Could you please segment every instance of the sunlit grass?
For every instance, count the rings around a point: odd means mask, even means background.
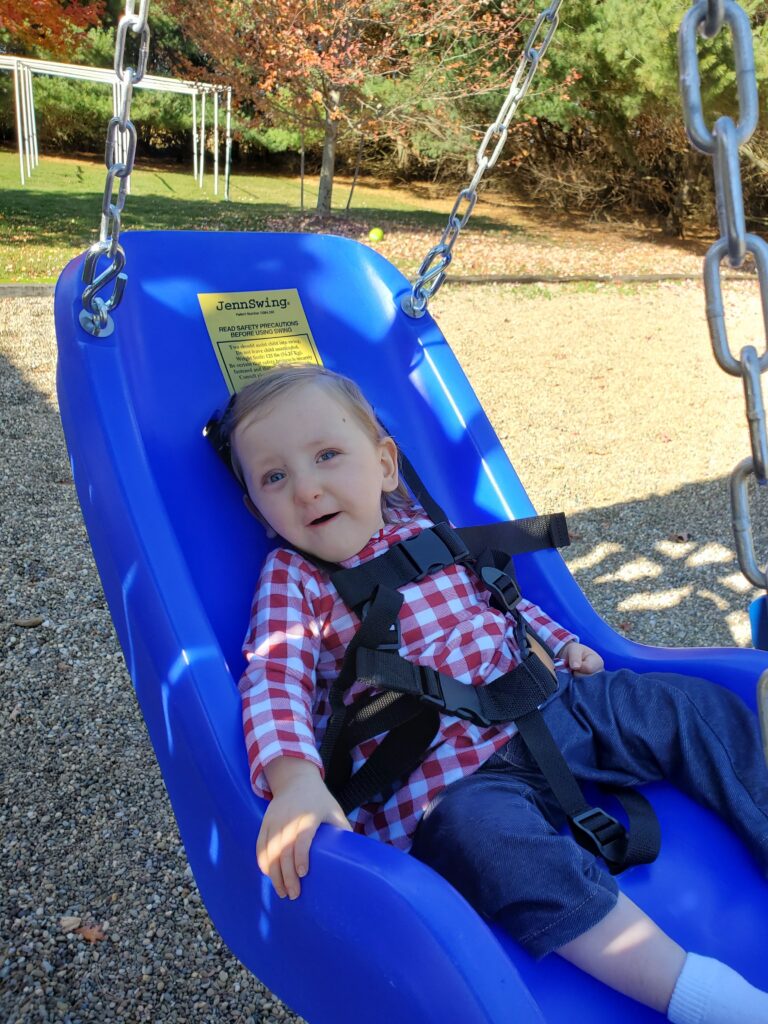
[[[95,159],[43,158],[23,187],[20,182],[18,154],[0,151],[0,282],[54,282],[67,262],[97,239],[106,171],[104,165]],[[122,230],[135,229],[263,230],[271,219],[301,212],[299,177],[241,174],[231,176],[231,201],[223,201],[224,175],[219,176],[219,196],[214,195],[214,177],[210,168],[200,189],[189,170],[166,165],[151,169],[137,169],[132,176],[131,193],[127,198],[122,221]],[[384,225],[392,221],[441,232],[451,201],[425,200],[414,192],[363,183],[356,187],[350,215],[357,220],[371,220]],[[334,211],[342,218],[349,194],[349,180],[339,179],[334,188]],[[306,213],[313,212],[317,197],[317,178],[305,178],[304,201]],[[482,218],[476,218],[476,226],[481,226]]]

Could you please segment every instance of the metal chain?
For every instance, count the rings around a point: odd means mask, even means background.
[[[520,103],[528,91],[539,64],[546,52],[558,25],[559,9],[563,0],[551,0],[549,7],[539,15],[525,45],[507,94],[495,120],[488,128],[476,154],[476,170],[469,185],[460,191],[449,216],[447,225],[439,242],[429,250],[420,267],[410,293],[401,303],[403,310],[411,317],[418,318],[425,314],[430,300],[444,282],[455,242],[471,216],[478,198],[478,188],[486,172],[495,167],[506,141],[510,124]],[[537,47],[538,36],[543,32],[543,38]],[[492,146],[490,156],[486,151]]]
[[[136,129],[130,118],[133,88],[144,76],[147,67],[150,33],[147,17],[150,0],[139,0],[139,10],[135,12],[136,0],[126,0],[125,12],[117,25],[114,67],[119,95],[119,112],[108,122],[105,153],[107,173],[102,205],[99,241],[88,249],[83,270],[83,281],[86,286],[82,294],[83,309],[79,317],[81,325],[91,335],[101,337],[111,334],[114,328],[110,313],[121,302],[127,278],[124,273],[125,253],[119,242],[121,219],[126,197],[129,177],[134,165],[137,140]],[[136,67],[126,66],[126,46],[129,32],[139,37]],[[109,259],[109,265],[99,273],[98,267],[101,256]],[[100,295],[114,281],[112,294],[105,300]],[[116,178],[118,182],[117,196],[112,197]]]
[[[739,148],[752,136],[758,122],[758,98],[751,30],[748,16],[735,0],[696,0],[682,21],[678,38],[680,77],[685,125],[693,146],[712,157],[716,192],[716,204],[721,236],[709,249],[704,263],[704,281],[710,337],[716,360],[725,372],[743,378],[752,455],[738,464],[730,476],[731,513],[737,554],[742,573],[754,585],[768,590],[768,572],[757,565],[749,505],[749,480],[753,476],[761,486],[768,481],[768,438],[762,394],[762,375],[768,368],[768,245],[763,239],[746,231],[741,180]],[[737,359],[729,348],[719,267],[726,256],[731,266],[740,268],[748,252],[754,257],[761,297],[766,348],[760,356],[753,345],[743,347]],[[737,124],[729,117],[718,118],[710,132],[704,120],[696,36],[714,37],[725,23],[732,34],[739,114]]]
[[[722,27],[724,19],[724,0],[708,0],[708,5],[707,16],[703,25],[700,29],[700,33],[706,38],[712,38],[718,34]]]

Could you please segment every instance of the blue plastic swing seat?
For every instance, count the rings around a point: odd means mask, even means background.
[[[109,338],[92,338],[79,325],[82,256],[68,265],[57,286],[58,393],[74,478],[108,603],[200,892],[215,925],[232,951],[265,985],[311,1024],[386,1024],[659,1021],[662,1017],[620,996],[552,955],[537,963],[475,912],[440,876],[403,853],[368,838],[322,826],[312,851],[311,869],[298,902],[280,901],[258,870],[253,852],[265,805],[250,789],[236,683],[243,666],[240,650],[253,590],[268,541],[243,506],[238,488],[202,437],[201,426],[229,396],[200,312],[197,294],[297,288],[323,363],[357,380],[452,520],[461,526],[530,515],[534,510],[451,350],[430,316],[412,320],[399,309],[409,284],[385,259],[359,243],[328,236],[145,232],[123,235],[130,281]],[[760,987],[768,988],[768,886],[745,848],[718,819],[664,784],[646,788],[661,821],[664,844],[657,863],[621,875],[622,889],[685,947],[726,961]],[[605,655],[609,667],[686,672],[726,684],[754,705],[755,681],[768,664],[765,652],[721,649],[669,650],[640,646],[613,632],[595,613],[555,550],[517,558],[523,592]]]

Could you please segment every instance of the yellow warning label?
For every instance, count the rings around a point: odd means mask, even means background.
[[[199,293],[198,297],[211,341],[230,393],[235,392],[277,364],[308,363],[322,364],[297,289],[220,293]]]

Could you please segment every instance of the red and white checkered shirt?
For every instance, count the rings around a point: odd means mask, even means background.
[[[303,758],[323,768],[318,751],[330,716],[329,689],[339,672],[346,648],[359,627],[358,617],[345,605],[325,574],[295,551],[279,547],[267,556],[256,591],[244,651],[248,664],[240,682],[245,735],[252,785],[258,796],[271,797],[263,768],[280,755]],[[400,589],[404,599],[400,614],[401,656],[472,685],[482,685],[515,667],[521,661],[511,619],[489,606],[489,595],[470,570],[456,564]],[[440,726],[419,767],[412,773],[405,785],[383,804],[364,804],[347,815],[355,830],[407,850],[423,812],[431,800],[450,783],[475,771],[517,731],[513,722],[482,727],[451,716],[442,716]],[[365,562],[434,524],[421,509],[390,513],[398,521],[385,525],[358,554],[340,564],[348,568]],[[554,622],[536,606],[524,600],[517,606],[539,639],[555,656],[574,635]],[[375,736],[352,750],[353,771],[357,770],[383,739]],[[371,691],[356,682],[345,694],[346,704]]]

